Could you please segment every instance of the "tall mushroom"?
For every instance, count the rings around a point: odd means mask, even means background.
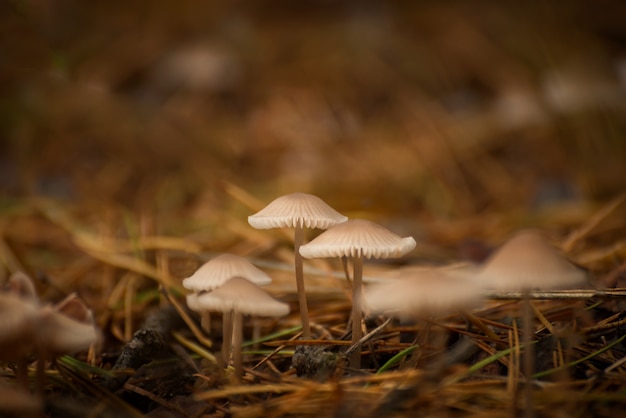
[[[513,236],[487,259],[478,273],[478,279],[486,289],[510,290],[521,290],[523,294],[523,306],[522,319],[523,325],[522,344],[524,348],[524,372],[526,379],[530,379],[533,373],[534,348],[531,343],[532,326],[531,321],[532,304],[530,300],[530,290],[534,288],[548,289],[553,288],[564,288],[583,284],[586,280],[586,273],[568,260],[554,247],[547,240],[538,230],[522,230]],[[533,417],[532,394],[529,383],[527,384],[525,409],[527,417]]]
[[[182,283],[184,287],[195,292],[186,296],[188,308],[201,313],[202,319],[202,326],[208,333],[210,325],[210,320],[209,311],[203,309],[198,305],[197,300],[198,295],[216,289],[232,277],[242,277],[258,285],[265,285],[271,283],[272,279],[263,271],[256,267],[244,257],[239,256],[232,254],[225,253],[217,256],[205,263],[199,268],[189,277],[183,279]],[[227,361],[227,357],[230,350],[230,336],[232,332],[232,317],[228,314],[223,315],[223,339],[222,352],[224,360]]]
[[[238,379],[242,374],[242,357],[241,350],[243,330],[242,315],[279,317],[289,314],[289,305],[271,297],[258,286],[242,277],[234,277],[226,281],[223,285],[211,292],[202,294],[197,297],[196,302],[203,309],[222,312],[226,315],[233,314],[233,331],[232,335],[233,359],[233,364]]]
[[[300,247],[300,252],[303,257],[308,258],[351,257],[353,264],[353,280],[352,343],[358,342],[362,335],[361,325],[362,311],[361,302],[363,258],[395,258],[400,257],[415,248],[416,244],[415,240],[411,237],[402,238],[378,224],[362,219],[354,219],[337,225],[324,232],[307,244]],[[350,359],[350,367],[355,368],[360,368],[360,352],[355,350]]]
[[[294,244],[295,272],[301,318],[303,329],[303,336],[306,340],[311,338],[307,302],[304,283],[303,262],[299,249],[304,242],[303,227],[327,229],[332,226],[346,221],[347,217],[337,212],[317,196],[304,193],[293,193],[277,198],[260,211],[248,217],[249,224],[255,228],[260,229],[285,228],[294,228]]]

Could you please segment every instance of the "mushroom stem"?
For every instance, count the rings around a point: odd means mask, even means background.
[[[535,418],[533,401],[532,378],[534,370],[534,347],[531,342],[532,326],[532,303],[530,299],[530,290],[526,287],[523,291],[522,322],[523,322],[522,329],[523,330],[522,337],[523,356],[524,364],[523,368],[525,380],[524,389],[524,418]]]
[[[207,335],[211,335],[211,315],[209,311],[202,311],[201,314],[201,328],[205,331]]]
[[[45,373],[46,363],[48,356],[48,352],[43,346],[39,346],[37,350],[36,376],[36,393],[39,399],[43,399],[45,390],[44,391],[45,381]]]
[[[232,333],[233,340],[232,344],[233,348],[233,364],[235,371],[236,380],[240,383],[243,369],[242,364],[242,350],[243,334],[242,313],[240,312],[234,311],[232,315],[233,317],[233,329],[232,327],[233,335]]]
[[[311,339],[311,334],[308,313],[307,301],[304,282],[303,262],[303,258],[300,252],[300,247],[303,242],[303,228],[301,224],[295,225],[294,239],[295,265],[296,280],[299,302],[299,306],[301,317],[303,332],[303,338],[307,340]]]
[[[27,360],[21,356],[16,362],[16,378],[18,386],[27,391],[29,390],[28,373],[28,367]]]
[[[233,311],[227,311],[223,313],[223,326],[222,349],[222,356],[224,363],[226,366],[229,364],[230,356],[230,350],[232,345],[233,333]]]
[[[353,306],[352,313],[352,344],[354,344],[360,340],[362,336],[361,317],[362,319],[362,285],[363,263],[363,256],[360,254],[353,257],[353,298],[352,302]],[[350,355],[350,367],[354,369],[359,369],[361,364],[361,353],[359,348]]]

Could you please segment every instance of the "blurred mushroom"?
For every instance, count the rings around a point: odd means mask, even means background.
[[[387,313],[403,319],[409,319],[426,315],[431,316],[455,310],[462,310],[474,305],[479,301],[480,291],[479,287],[470,279],[446,274],[443,269],[425,268],[420,270],[416,270],[410,275],[400,279],[392,279],[387,282],[369,286],[365,291],[363,299],[365,310],[374,313]]]
[[[324,232],[307,244],[300,247],[300,253],[305,258],[350,257],[353,261],[353,281],[352,340],[353,344],[359,341],[362,335],[361,322],[362,313],[361,302],[363,258],[393,258],[400,257],[415,248],[416,242],[412,237],[402,238],[383,227],[367,220],[358,219],[346,221],[331,228]],[[360,368],[360,352],[356,349],[350,359],[350,367],[355,368]]]
[[[300,193],[294,193],[279,197],[270,203],[262,210],[248,217],[249,224],[255,228],[260,229],[285,228],[294,228],[294,251],[296,280],[303,331],[303,338],[310,339],[311,335],[304,281],[303,264],[302,256],[299,250],[304,241],[303,232],[303,227],[325,229],[348,220],[345,216],[340,214],[318,197],[310,194]]]
[[[426,329],[430,330],[423,335],[429,335],[433,319],[438,316],[453,313],[459,313],[466,317],[468,321],[481,323],[477,318],[473,318],[467,310],[477,305],[480,300],[480,289],[470,275],[463,277],[455,272],[449,274],[450,270],[445,268],[426,267],[419,269],[411,269],[399,279],[390,279],[389,281],[368,286],[364,291],[364,309],[369,314],[386,314],[391,315],[405,322],[419,319],[426,320]],[[429,341],[427,345],[439,348],[447,339],[448,329],[441,328],[431,336],[435,338]],[[430,360],[430,366],[437,368],[444,365],[446,356]],[[414,336],[414,345],[417,341],[417,336]],[[413,360],[418,361],[419,356]]]
[[[38,361],[37,366],[37,385],[40,391],[43,386],[43,377],[45,360],[51,357],[85,350],[99,338],[96,329],[92,321],[83,322],[73,319],[49,305],[41,307],[31,300],[24,299],[14,294],[0,294],[0,359],[7,360],[14,360],[18,363],[17,378],[21,385],[26,385],[26,360],[33,351],[37,352]]]
[[[55,307],[47,306],[40,309],[38,320],[38,330],[36,334],[36,340],[38,345],[44,348],[45,352],[55,356],[62,354],[70,354],[88,349],[92,343],[96,342],[98,338],[98,333],[93,323],[77,320],[58,311]]]
[[[74,353],[90,349],[100,338],[91,313],[80,299],[73,294],[56,306],[45,306],[39,309],[37,320],[37,328],[34,332],[34,337],[37,354],[37,386],[39,391],[43,391],[45,365],[48,360],[52,360],[61,355]]]
[[[477,274],[477,278],[485,288],[497,290],[507,290],[511,291],[538,288],[545,289],[570,287],[584,284],[587,278],[585,271],[570,262],[554,247],[547,240],[538,230],[524,230],[517,233],[491,255],[485,262]]]
[[[271,297],[258,286],[242,277],[235,277],[226,281],[223,285],[211,292],[198,295],[195,302],[203,309],[222,312],[226,315],[232,312],[233,318],[232,344],[233,350],[233,362],[237,379],[242,376],[242,359],[241,348],[243,337],[242,315],[248,315],[278,317],[287,315],[289,311],[289,305]]]
[[[534,371],[534,348],[531,342],[532,326],[531,322],[532,312],[532,303],[530,299],[530,290],[534,288],[546,289],[563,288],[580,285],[586,282],[586,273],[580,268],[571,263],[554,247],[547,240],[538,230],[523,230],[516,234],[490,256],[479,271],[477,277],[483,286],[490,289],[503,290],[521,290],[523,294],[522,325],[522,345],[524,349],[524,374],[526,379],[530,379]],[[525,387],[525,408],[530,416],[534,415],[531,387],[528,383]]]

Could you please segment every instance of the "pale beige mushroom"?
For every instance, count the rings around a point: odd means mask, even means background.
[[[232,345],[233,351],[233,363],[238,380],[242,374],[242,357],[241,350],[243,331],[242,316],[247,315],[268,317],[278,317],[287,315],[289,311],[289,305],[279,301],[270,296],[258,286],[243,277],[235,277],[226,281],[223,285],[211,292],[198,295],[194,303],[204,309],[233,315]],[[228,338],[225,334],[224,339]]]
[[[307,301],[304,282],[303,261],[299,250],[304,241],[303,228],[315,228],[326,229],[339,223],[345,222],[348,218],[336,211],[318,197],[310,194],[302,193],[294,193],[279,197],[270,203],[262,210],[248,217],[249,224],[255,228],[260,229],[285,228],[294,228],[294,249],[296,282],[299,299],[299,305],[303,330],[303,336],[306,340],[311,338],[311,334],[308,313]]]
[[[300,247],[300,253],[304,258],[349,257],[353,260],[353,279],[352,342],[355,343],[359,341],[362,335],[361,323],[362,313],[361,303],[363,258],[393,258],[400,257],[415,248],[416,244],[415,240],[411,237],[402,238],[378,224],[363,219],[354,219],[337,225],[324,232],[307,244]],[[360,368],[360,352],[355,350],[350,359],[350,365],[354,368]]]
[[[447,274],[444,270],[435,268],[424,268],[419,270],[415,270],[399,279],[390,279],[389,281],[368,286],[364,291],[363,304],[365,311],[374,314],[389,314],[404,319],[411,319],[423,316],[432,316],[456,310],[463,310],[475,305],[480,299],[480,289],[473,280]]]
[[[41,307],[33,301],[14,294],[0,294],[0,358],[7,360],[14,360],[18,362],[18,380],[23,384],[25,377],[25,360],[33,351],[37,352],[38,361],[37,373],[38,387],[41,392],[43,384],[44,362],[50,357],[86,350],[98,339],[98,334],[94,324],[91,320],[81,321],[74,319],[62,312],[57,311],[57,307],[48,305]],[[69,302],[60,307],[68,310]],[[75,306],[70,310],[75,311]]]
[[[477,274],[477,278],[481,285],[488,289],[513,291],[518,290],[565,288],[584,284],[587,278],[585,271],[573,264],[556,249],[538,230],[523,230],[514,235],[490,256],[479,270]]]
[[[524,348],[524,374],[529,380],[534,371],[534,347],[531,343],[532,326],[531,322],[532,312],[532,303],[530,299],[530,290],[537,288],[544,290],[548,289],[574,287],[585,283],[587,278],[585,272],[565,258],[556,248],[551,245],[541,232],[534,230],[523,230],[516,234],[507,241],[487,259],[477,274],[477,278],[485,288],[505,291],[521,290],[523,294],[522,328],[522,344]],[[526,403],[525,408],[532,416],[533,406],[530,385],[526,385],[525,399]]]
[[[238,276],[243,277],[258,285],[267,285],[273,280],[263,271],[259,269],[244,257],[239,256],[232,254],[225,253],[217,256],[208,261],[201,266],[189,277],[183,279],[182,284],[185,288],[195,292],[210,291],[220,286],[227,280],[233,277]]]
[[[242,277],[258,285],[267,285],[273,280],[263,271],[259,269],[244,257],[239,256],[232,254],[225,253],[217,256],[205,263],[199,268],[190,277],[183,279],[182,286],[197,293],[187,295],[187,304],[190,309],[200,313],[202,327],[208,334],[210,331],[210,312],[201,308],[196,302],[198,293],[210,291],[220,286],[229,279],[233,277]],[[223,353],[228,353],[230,349],[230,339],[225,337],[232,332],[232,316],[226,313],[223,317],[223,330],[224,334],[223,343]]]

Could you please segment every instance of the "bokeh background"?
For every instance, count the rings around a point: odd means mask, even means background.
[[[189,237],[214,250],[232,249],[240,236],[223,230],[224,215],[244,220],[252,209],[233,197],[242,191],[264,203],[293,190],[315,193],[348,215],[367,217],[430,242],[446,243],[529,225],[548,226],[562,235],[583,222],[595,209],[624,191],[626,152],[626,3],[619,1],[520,2],[504,1],[254,1],[143,1],[13,0],[0,3],[0,191],[5,208],[31,197],[48,197],[78,212],[86,221],[109,222],[121,211],[149,216],[152,232]],[[16,246],[30,234],[20,230],[9,234]]]

